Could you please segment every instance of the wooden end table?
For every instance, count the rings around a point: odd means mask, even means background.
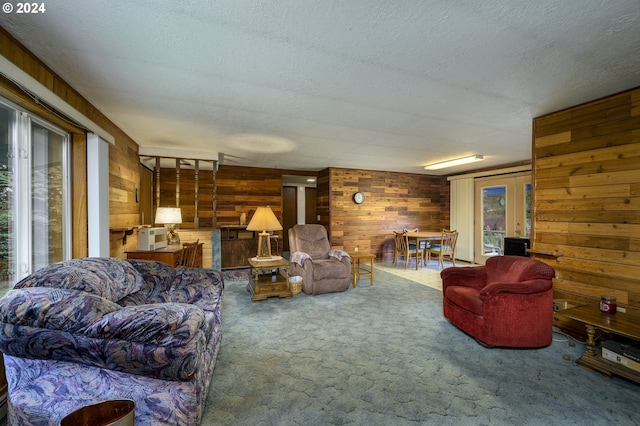
[[[293,295],[290,288],[289,277],[289,261],[281,257],[277,256],[273,259],[269,260],[259,260],[256,258],[249,258],[248,262],[250,266],[250,274],[247,289],[251,295],[252,302],[264,300],[270,297],[291,298]]]
[[[352,252],[348,254],[351,257],[352,261],[353,285],[352,283],[353,288],[356,288],[357,282],[361,275],[370,275],[370,286],[373,286],[374,280],[374,268],[373,263],[376,255],[370,253],[364,252]],[[369,271],[365,270],[361,270],[361,261],[365,261],[368,260],[370,268]]]
[[[640,372],[603,358],[601,347],[597,346],[595,337],[597,329],[616,335],[640,341],[640,314],[630,310],[624,313],[619,311],[613,315],[602,313],[599,308],[599,304],[595,303],[563,310],[556,313],[585,324],[587,335],[587,348],[584,354],[576,361],[578,365],[609,375],[615,374],[640,384]]]

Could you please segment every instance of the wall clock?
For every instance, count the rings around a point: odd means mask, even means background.
[[[353,196],[354,203],[361,204],[364,202],[365,197],[363,193],[361,192],[356,192]]]

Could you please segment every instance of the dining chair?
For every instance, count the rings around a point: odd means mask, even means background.
[[[427,241],[421,241],[419,242],[420,246],[420,249],[424,251],[428,245]],[[419,228],[414,228],[412,229],[404,229],[405,232],[419,232]]]
[[[458,235],[458,231],[452,230],[454,231],[443,229],[439,244],[432,244],[426,248],[426,263],[428,263],[432,255],[437,256],[441,269],[444,269],[444,258],[448,257],[451,261],[454,267],[455,265],[455,249]]]
[[[195,263],[197,251],[199,240],[194,243],[183,243],[183,251],[181,259],[178,265],[185,267],[195,267]]]
[[[404,256],[405,260],[405,269],[407,269],[409,262],[411,257],[415,257],[417,263],[422,259],[424,264],[424,250],[425,249],[421,248],[416,251],[416,244],[409,244],[409,239],[407,235],[407,230],[400,231],[402,232],[394,231],[395,250],[394,255],[394,263],[397,268],[398,260],[398,256]]]

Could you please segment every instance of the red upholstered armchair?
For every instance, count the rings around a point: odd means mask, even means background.
[[[553,298],[552,279],[555,275],[554,269],[545,263],[527,257],[511,256],[496,256],[488,259],[484,266],[446,268],[441,273],[443,288],[443,305],[444,317],[485,346],[494,346],[528,348],[544,347],[552,342],[552,308]]]

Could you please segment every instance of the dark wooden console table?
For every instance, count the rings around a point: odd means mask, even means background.
[[[614,315],[605,314],[600,311],[597,303],[571,308],[557,313],[585,324],[587,335],[587,348],[584,354],[577,360],[577,364],[610,375],[615,374],[640,384],[640,372],[603,358],[601,349],[596,342],[596,331],[599,330],[633,340],[640,341],[640,314],[630,310],[626,312],[619,312]]]

